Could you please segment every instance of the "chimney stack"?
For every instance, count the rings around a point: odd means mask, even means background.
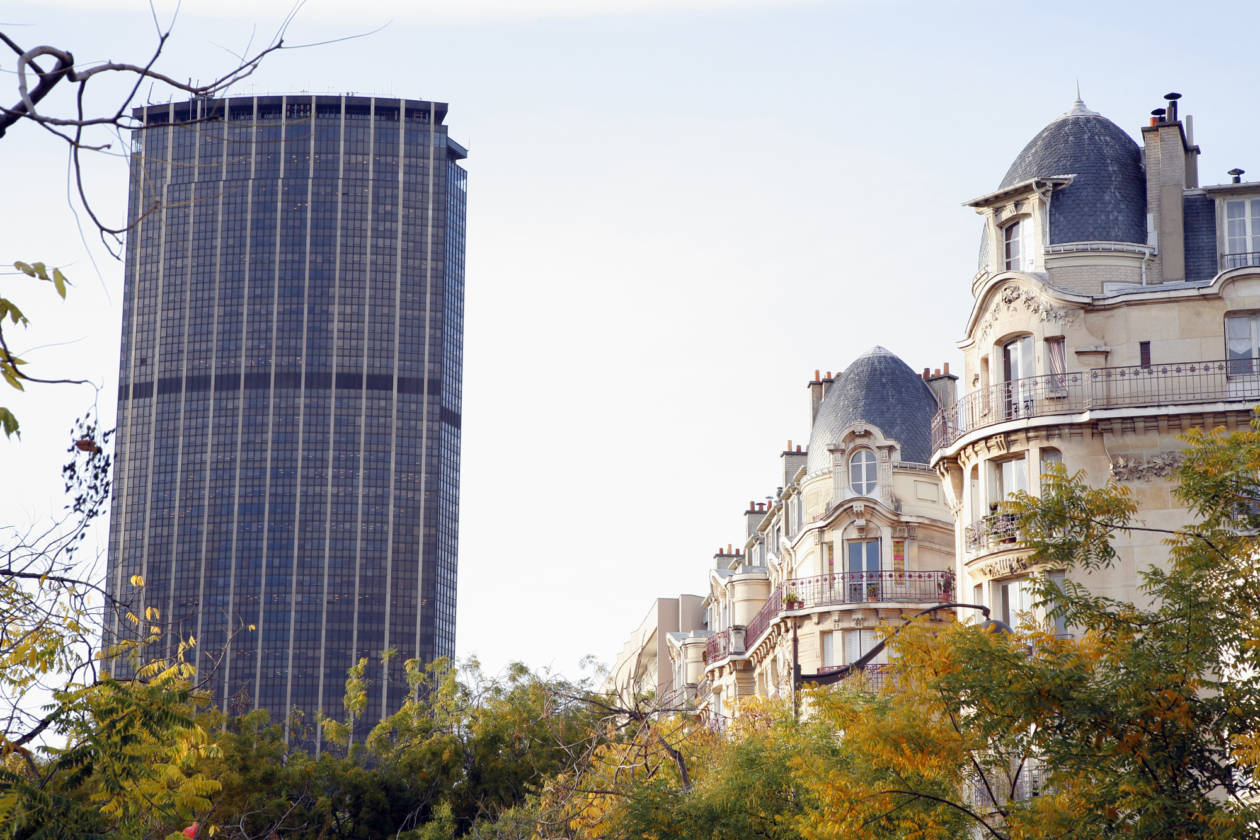
[[[813,378],[807,385],[810,394],[811,414],[810,413],[811,427],[823,397],[823,387],[820,375],[820,371],[816,369],[814,372]]]
[[[749,509],[745,511],[746,527],[746,538],[751,537],[757,533],[757,527],[765,516],[764,505],[750,500]]]
[[[732,569],[741,557],[741,553],[737,550],[733,551],[729,543],[724,551],[720,546],[714,556],[714,568],[720,570]]]
[[[1148,126],[1142,128],[1146,176],[1147,210],[1152,220],[1151,241],[1147,243],[1156,247],[1156,255],[1151,266],[1149,281],[1155,283],[1181,282],[1185,280],[1185,235],[1183,201],[1185,189],[1197,187],[1197,157],[1199,149],[1188,140],[1185,129],[1178,117],[1180,93],[1172,92],[1165,95],[1166,107],[1151,112],[1157,118]]]
[[[806,464],[807,457],[800,445],[793,446],[793,442],[789,440],[785,451],[781,453],[781,458],[783,470],[783,486],[790,486],[798,470]]]
[[[958,377],[949,373],[949,363],[945,362],[942,369],[937,370],[931,376],[927,376],[927,369],[925,369],[925,380],[935,397],[940,408],[948,408],[956,403],[956,384]]]

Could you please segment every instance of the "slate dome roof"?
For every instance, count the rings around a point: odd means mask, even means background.
[[[1000,185],[999,190],[1036,177],[1076,175],[1071,184],[1054,192],[1050,212],[1050,240],[1052,244],[1095,240],[1146,243],[1145,179],[1139,146],[1127,133],[1110,120],[1088,109],[1079,98],[1071,110],[1050,123],[1029,142],[1011,165]]]
[[[934,395],[923,379],[899,358],[884,348],[876,346],[857,359],[833,382],[819,406],[811,431],[807,460],[807,471],[811,473],[831,468],[831,456],[827,449],[837,442],[842,431],[853,423],[861,421],[879,428],[884,436],[900,443],[900,460],[927,463],[931,453],[930,423],[938,407]]]

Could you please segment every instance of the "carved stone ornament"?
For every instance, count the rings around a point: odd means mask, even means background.
[[[1079,316],[1080,310],[1074,308],[1056,307],[1034,290],[1021,288],[1015,284],[1008,283],[998,288],[993,304],[983,322],[980,329],[980,337],[986,337],[1002,314],[1019,312],[1021,308],[1042,323],[1070,324]]]
[[[1140,481],[1167,478],[1177,469],[1183,459],[1183,452],[1172,451],[1157,453],[1149,456],[1133,455],[1111,456],[1111,476],[1119,481]]]
[[[977,565],[968,570],[971,574],[988,579],[1013,575],[1028,569],[1031,565],[1031,556],[1027,554],[1006,555]]]

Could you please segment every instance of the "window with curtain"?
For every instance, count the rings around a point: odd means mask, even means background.
[[[998,608],[999,618],[1011,627],[1015,627],[1019,620],[1019,614],[1031,610],[1033,598],[1025,578],[1001,582],[998,586]]]
[[[841,638],[841,631],[823,631],[821,635],[822,649],[822,668],[834,668],[844,664],[840,657],[842,652],[842,640],[838,645],[837,640]]]
[[[1001,461],[991,461],[991,475],[989,501],[991,505],[1005,501],[1010,494],[1028,490],[1026,458],[1022,456]]]
[[[1062,463],[1062,455],[1059,449],[1047,447],[1040,448],[1040,475],[1045,476],[1051,469],[1053,465]]]
[[[1020,336],[1001,345],[1003,365],[1003,377],[1006,389],[1005,396],[1006,417],[1026,416],[1032,412],[1034,403],[1034,379],[1035,373],[1033,353],[1033,340],[1031,336]]]
[[[1226,253],[1223,263],[1223,268],[1232,268],[1249,265],[1260,265],[1260,199],[1252,199],[1226,201]]]
[[[1248,312],[1227,315],[1225,319],[1225,331],[1227,358],[1227,371],[1229,375],[1242,375],[1259,373],[1260,369],[1257,365],[1257,359],[1260,355],[1260,313]]]
[[[1050,396],[1065,396],[1067,392],[1066,362],[1065,339],[1061,336],[1045,338],[1046,361],[1049,377],[1049,386]]]
[[[844,660],[846,664],[854,662],[868,653],[880,640],[879,635],[875,629],[861,629],[844,630]],[[870,664],[887,664],[887,649],[876,655]]]
[[[1052,617],[1053,626],[1056,637],[1062,638],[1069,636],[1065,619],[1061,615]],[[1061,591],[1066,581],[1066,575],[1064,571],[1051,571],[1047,575],[1051,583],[1055,584]],[[1049,610],[1053,612],[1054,606],[1050,605]]]

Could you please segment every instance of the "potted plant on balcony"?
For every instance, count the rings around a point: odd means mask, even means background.
[[[784,596],[784,608],[787,610],[793,610],[803,607],[803,601],[794,589],[788,589]]]
[[[879,586],[875,583],[868,583],[866,586],[866,593],[868,602],[875,602],[879,601]]]
[[[940,580],[939,603],[947,603],[952,601],[955,581],[955,576],[953,571],[946,571]]]

